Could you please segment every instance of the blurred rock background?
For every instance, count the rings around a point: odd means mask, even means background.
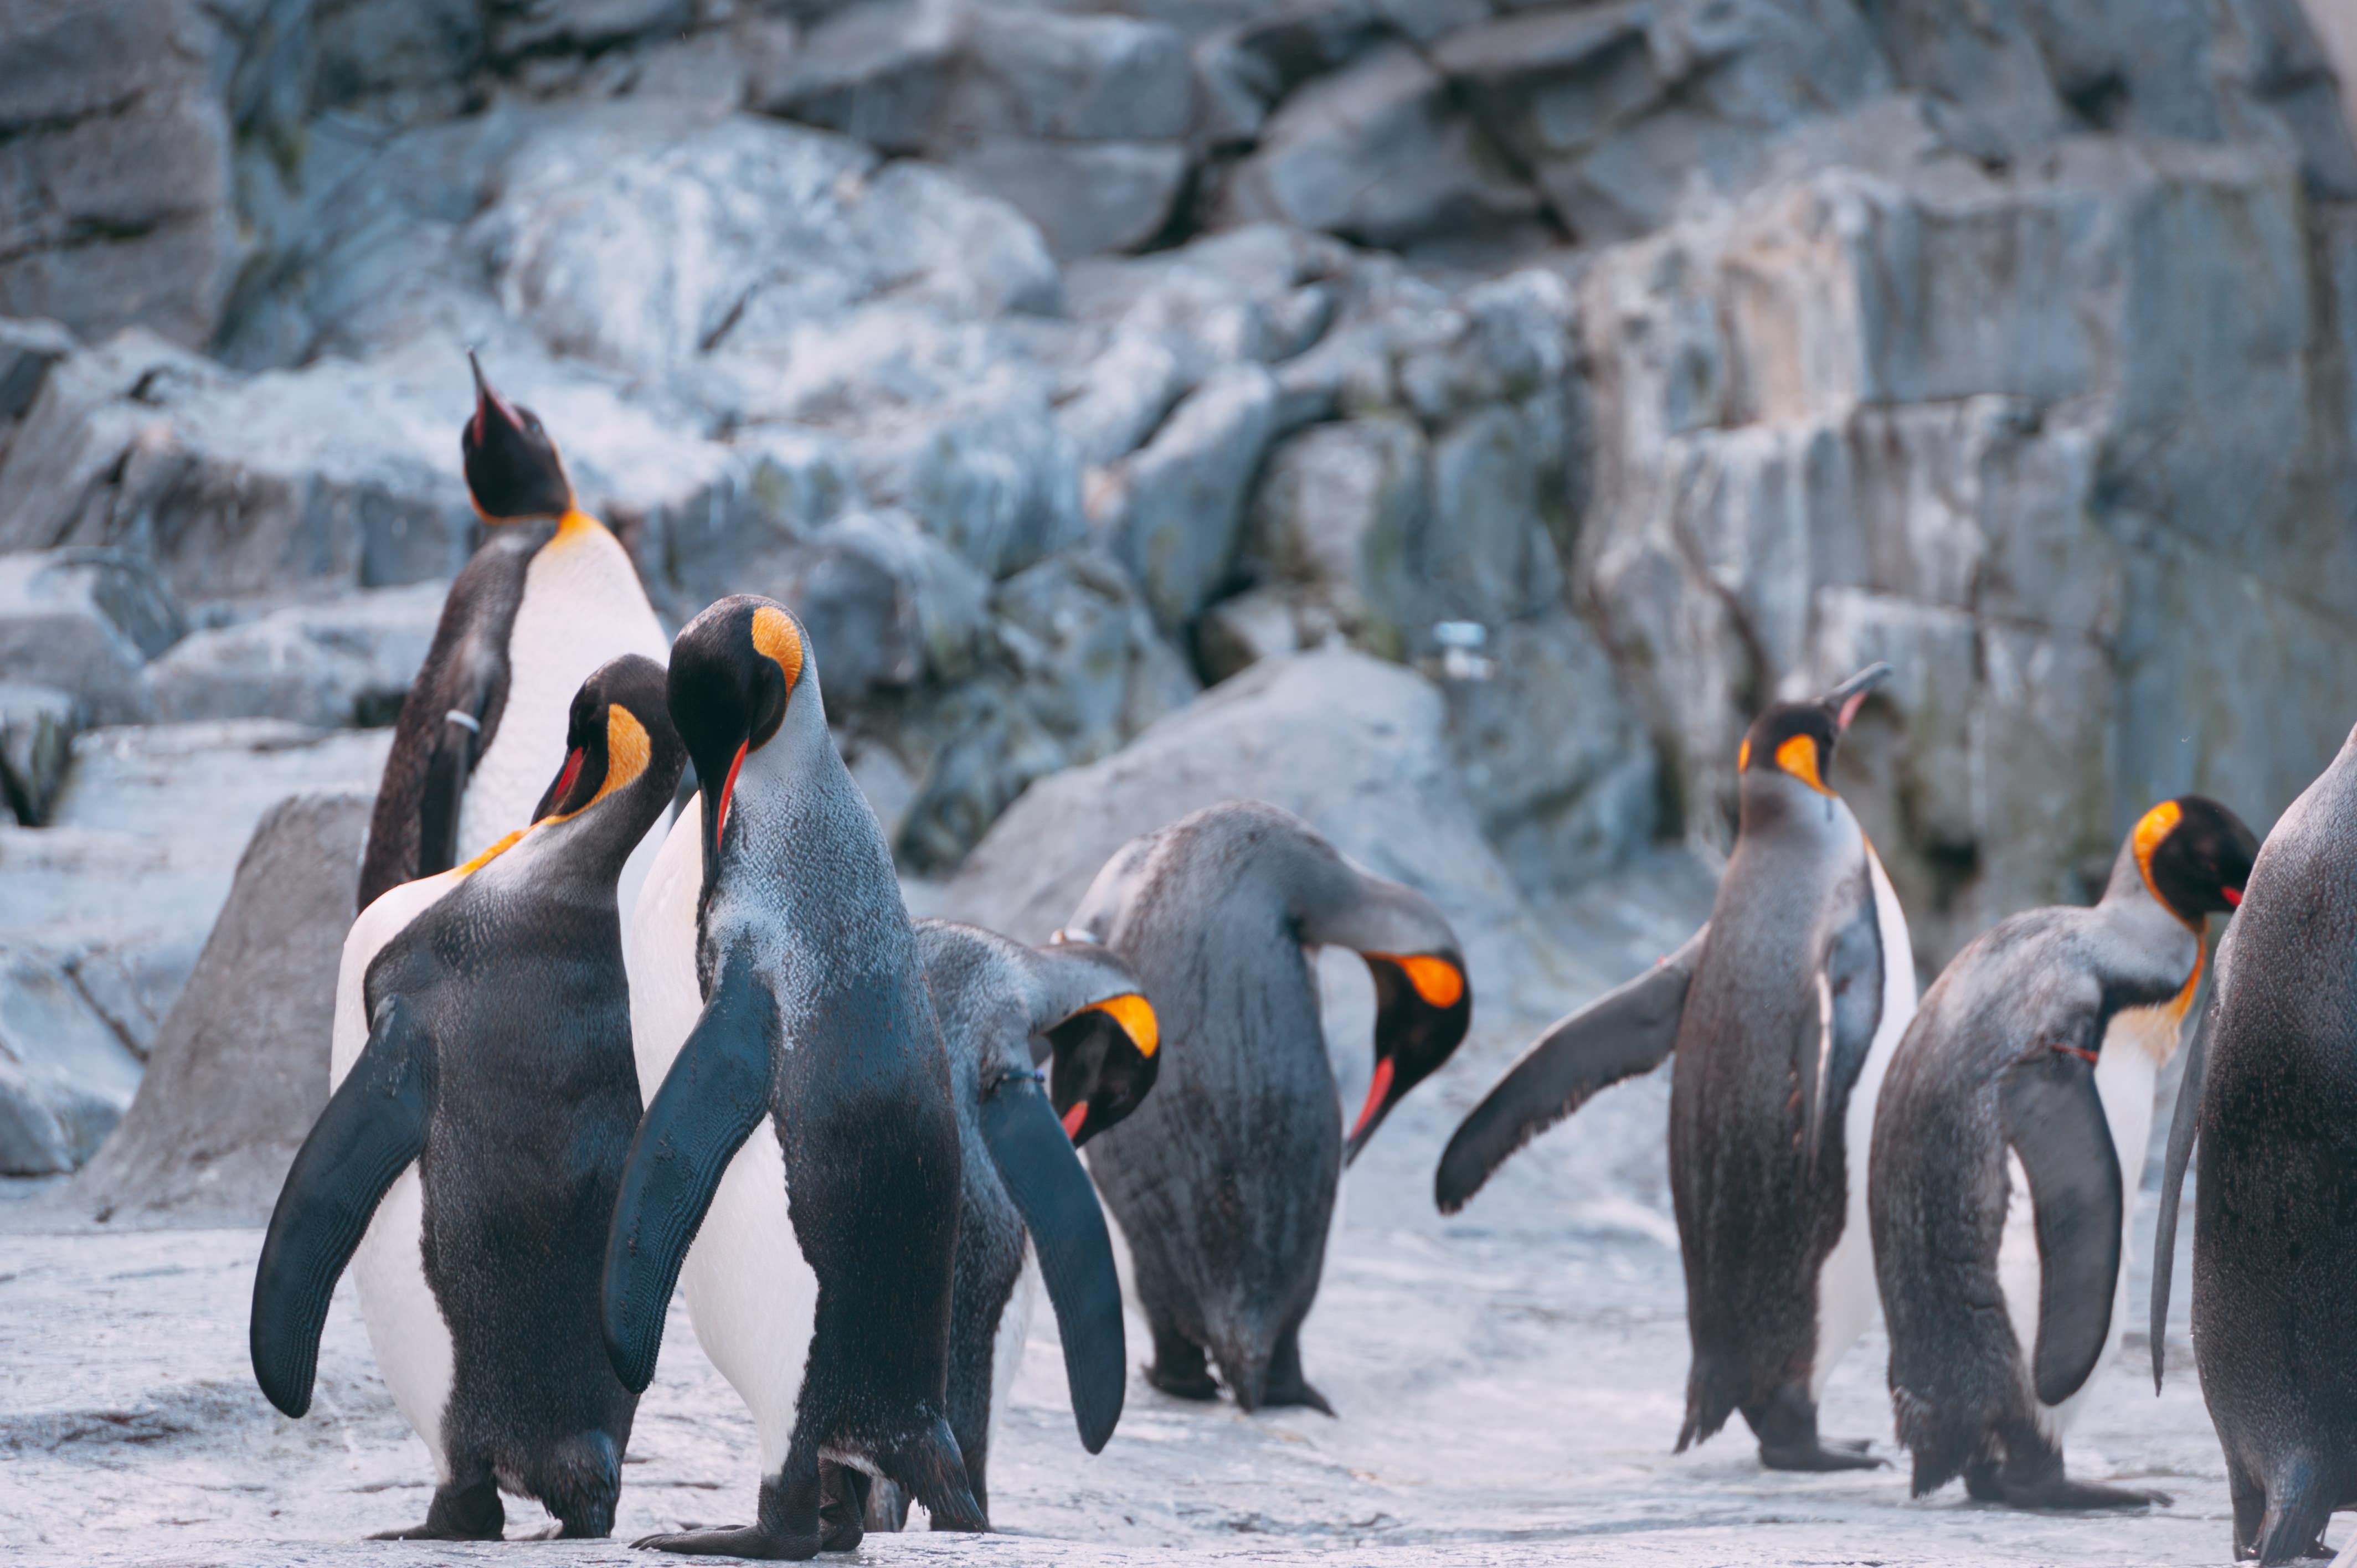
[[[777,594],[810,622],[841,742],[914,884],[950,881],[948,908],[1019,923],[1045,894],[976,886],[989,865],[1018,882],[1072,788],[991,829],[1036,780],[1142,749],[1082,780],[1166,779],[1202,736],[1362,856],[1419,821],[1454,851],[1394,856],[1488,943],[1475,974],[1501,1038],[1579,991],[1566,918],[1606,877],[1728,842],[1736,740],[1760,706],[1888,658],[1900,672],[1853,732],[1838,779],[1890,865],[1927,972],[2004,912],[2093,894],[2126,824],[2155,798],[2201,789],[2265,827],[2340,745],[2357,699],[2357,152],[2335,70],[2357,70],[2357,21],[2326,0],[0,0],[0,1172],[64,1172],[91,1156],[162,1041],[308,1027],[341,871],[286,899],[228,896],[242,854],[258,888],[350,840],[447,582],[478,537],[456,462],[472,344],[502,387],[541,412],[673,626],[724,591]],[[1320,715],[1413,757],[1353,770]],[[188,987],[207,940],[239,969]],[[91,1174],[152,1165],[154,1136]]]

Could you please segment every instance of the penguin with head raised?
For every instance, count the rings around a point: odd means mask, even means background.
[[[627,552],[600,522],[578,508],[557,446],[531,410],[512,403],[490,386],[471,355],[478,405],[461,433],[461,455],[469,494],[489,535],[454,581],[429,650],[401,711],[374,808],[359,887],[363,908],[393,886],[448,869],[530,822],[539,794],[565,755],[566,704],[591,671],[626,653],[664,662],[669,646]],[[620,886],[623,911],[630,911],[661,840],[665,814],[625,868]]]
[[[617,1378],[604,1347],[599,1293],[607,1228],[640,1112],[616,887],[625,861],[671,800],[685,755],[669,720],[662,668],[628,655],[593,672],[570,706],[565,758],[530,827],[458,867],[393,888],[363,911],[343,947],[331,1056],[332,1097],[295,1159],[272,1219],[256,1274],[251,1326],[252,1362],[265,1394],[290,1416],[307,1409],[329,1293],[349,1262],[382,1376],[434,1459],[437,1484],[424,1524],[394,1534],[406,1539],[499,1539],[503,1524],[500,1489],[539,1499],[571,1537],[609,1532],[637,1396]]]
[[[945,1387],[962,1158],[950,1066],[883,832],[845,768],[825,725],[814,659],[800,625],[777,603],[739,595],[716,602],[683,629],[671,652],[669,709],[705,789],[672,832],[639,903],[632,1004],[643,1081],[655,1088],[627,1165],[606,1252],[605,1329],[616,1369],[633,1391],[651,1380],[674,1282],[683,1283],[701,1344],[749,1405],[759,1435],[763,1479],[753,1525],[649,1538],[639,1544],[679,1552],[798,1559],[858,1544],[870,1477],[892,1479],[950,1529],[985,1528],[946,1416]]]
[[[2233,1555],[2275,1564],[2328,1553],[2321,1538],[2330,1511],[2357,1506],[2357,732],[2352,735],[2326,769],[2284,812],[2259,850],[2220,950],[2211,1004],[2191,1043],[2170,1133],[2157,1233],[2149,1327],[2156,1387],[2162,1375],[2176,1218],[2189,1159],[2199,1144],[2190,1317],[2200,1384],[2224,1453],[2233,1515]]]
[[[2249,830],[2221,804],[2190,794],[2152,808],[2131,831],[2095,906],[2040,908],[2007,917],[1964,948],[1930,988],[1891,1064],[1876,1120],[1870,1197],[1878,1278],[1891,1348],[1889,1379],[1899,1438],[1914,1455],[1912,1492],[1922,1497],[1961,1474],[1973,1498],[2029,1508],[2146,1507],[2164,1495],[2074,1481],[2065,1477],[2061,1443],[2126,1323],[2127,1240],[2136,1182],[2145,1163],[2158,1074],[2171,1058],[2200,974],[2205,918],[2236,907],[2257,845]]]
[[[1875,1290],[1866,1209],[1867,1157],[1876,1093],[1916,997],[1906,921],[1874,850],[1826,779],[1839,738],[1890,667],[1877,663],[1817,701],[1774,703],[1753,723],[1738,752],[1739,831],[1706,926],[1655,968],[1556,1024],[1528,1050],[1453,1134],[1436,1176],[1436,1197],[1444,1214],[1458,1211],[1504,1159],[1608,1084],[1651,1069],[1674,1052],[1669,1147],[1671,1184],[1684,1268],[1693,1359],[1678,1450],[1712,1435],[1738,1410],[1758,1437],[1762,1463],[1772,1468],[1823,1470],[1878,1466],[1858,1444],[1827,1448],[1817,1434],[1817,1402],[1835,1365],[1872,1318]]]
[[[1120,1288],[1103,1215],[1076,1148],[1133,1111],[1155,1081],[1158,1033],[1152,1006],[1121,962],[1101,948],[1075,942],[1032,949],[969,925],[930,918],[917,922],[920,953],[950,1054],[963,1150],[963,1191],[947,1387],[949,1417],[975,1499],[987,1512],[986,1460],[1023,1353],[1035,1299],[1035,1276],[1042,1279],[1058,1321],[1072,1406],[1083,1446],[1093,1455],[1108,1441],[1123,1405],[1126,1364]],[[896,1487],[879,1481],[870,1492],[870,1527],[900,1529],[908,1501]]]
[[[1125,1122],[1097,1132],[1089,1165],[1130,1247],[1136,1293],[1155,1338],[1149,1382],[1181,1398],[1215,1397],[1206,1353],[1241,1406],[1329,1405],[1304,1378],[1297,1337],[1316,1295],[1341,1171],[1405,1095],[1443,1063],[1465,1036],[1472,1004],[1463,958],[1448,922],[1428,898],[1355,866],[1300,820],[1271,805],[1236,801],[1209,807],[1125,845],[1101,871],[1063,934],[1112,950],[1153,1000],[1164,1045],[1155,1090]],[[1309,950],[1331,943],[1358,951],[1373,974],[1377,1004],[1373,1083],[1346,1138]]]

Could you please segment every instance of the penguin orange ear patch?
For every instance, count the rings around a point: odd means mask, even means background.
[[[1398,955],[1369,952],[1365,957],[1393,963],[1402,971],[1419,997],[1428,1005],[1442,1009],[1453,1007],[1463,995],[1465,986],[1463,973],[1449,961],[1428,955]]]
[[[762,605],[754,611],[751,636],[756,650],[777,663],[784,673],[787,687],[790,692],[797,681],[803,660],[803,650],[802,639],[791,618],[774,606]]]
[[[1115,996],[1092,1004],[1082,1011],[1099,1011],[1104,1013],[1119,1026],[1141,1056],[1151,1058],[1158,1047],[1158,1020],[1150,1004],[1144,995],[1133,993]]]
[[[1804,733],[1792,736],[1778,746],[1774,758],[1780,769],[1821,793],[1831,793],[1820,777],[1817,757],[1817,742],[1813,736]]]
[[[2154,881],[2151,865],[2153,855],[2183,820],[2183,810],[2177,800],[2169,799],[2153,807],[2137,822],[2132,836],[2134,856],[2150,892],[2166,906],[2168,902]]]

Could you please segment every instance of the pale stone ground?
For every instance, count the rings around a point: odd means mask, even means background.
[[[1133,1381],[1123,1425],[1103,1455],[1088,1457],[1073,1437],[1050,1321],[1043,1312],[992,1468],[997,1538],[869,1537],[861,1562],[1251,1563],[1312,1555],[1346,1563],[1746,1564],[2206,1563],[2228,1561],[2228,1511],[2222,1461],[2191,1375],[2180,1307],[2168,1393],[2153,1397],[2136,1336],[2104,1380],[2070,1449],[2076,1472],[2172,1491],[2177,1506],[2142,1517],[2037,1517],[1970,1505],[1958,1487],[1910,1503],[1900,1471],[1808,1478],[1763,1473],[1739,1424],[1695,1453],[1673,1456],[1686,1359],[1679,1273],[1663,1182],[1663,1077],[1616,1090],[1523,1155],[1458,1219],[1441,1220],[1429,1203],[1430,1168],[1448,1130],[1512,1052],[1512,1040],[1485,1040],[1394,1118],[1352,1177],[1344,1222],[1305,1342],[1308,1367],[1341,1417],[1182,1404]],[[423,1517],[428,1463],[378,1382],[348,1286],[330,1318],[313,1414],[293,1423],[272,1412],[252,1383],[243,1342],[256,1230],[29,1234],[0,1219],[0,1556],[13,1563],[413,1563],[496,1560],[498,1550],[361,1543],[360,1536]],[[618,1536],[748,1516],[756,1483],[749,1422],[679,1315],[632,1443]],[[1891,1446],[1878,1332],[1841,1365],[1826,1399],[1825,1429]],[[523,1547],[534,1564],[645,1563],[618,1542]],[[1659,946],[1660,930],[1629,930],[1588,956],[1624,971]],[[512,1533],[545,1523],[536,1505],[511,1502]]]

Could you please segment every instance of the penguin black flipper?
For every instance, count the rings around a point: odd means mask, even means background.
[[[1685,944],[1645,972],[1558,1023],[1529,1048],[1451,1136],[1436,1175],[1436,1202],[1443,1214],[1458,1213],[1506,1159],[1608,1085],[1655,1069],[1674,1049],[1688,989],[1709,930],[1706,923]]]
[[[319,1340],[332,1293],[386,1191],[424,1149],[436,1079],[435,1042],[397,994],[380,1004],[369,1041],[300,1147],[277,1200],[257,1266],[250,1326],[250,1355],[258,1383],[274,1406],[293,1418],[303,1415],[310,1403]]]
[[[993,1163],[1029,1231],[1060,1330],[1075,1418],[1084,1447],[1092,1455],[1102,1450],[1116,1425],[1124,1404],[1126,1357],[1120,1290],[1107,1227],[1095,1192],[1068,1134],[1035,1077],[1009,1072],[986,1090],[979,1109],[979,1125]]]
[[[724,959],[705,1007],[648,1108],[628,1155],[608,1240],[601,1302],[605,1340],[617,1374],[630,1391],[642,1393],[653,1376],[670,1300],[687,1251],[734,1155],[770,1108],[773,1056],[770,1032],[776,1004],[755,977],[755,961],[740,950]]]
[[[2125,1195],[2122,1175],[2090,1061],[2072,1048],[2038,1050],[2007,1067],[1998,1082],[2000,1121],[2007,1144],[2019,1160],[2030,1188],[2040,1266],[2039,1325],[2031,1368],[2038,1398],[2050,1406],[2061,1403],[2083,1385],[2100,1358],[2109,1329],[2122,1250]]]
[[[2168,1140],[2156,1226],[2150,1299],[2149,1341],[2156,1395],[2161,1391],[2165,1368],[2167,1320],[2171,1292],[2175,1242],[2182,1190],[2198,1130],[2209,1044],[2219,1009],[2219,989],[2215,984],[2189,1046]],[[2221,943],[2219,972],[2224,972],[2225,944]]]

